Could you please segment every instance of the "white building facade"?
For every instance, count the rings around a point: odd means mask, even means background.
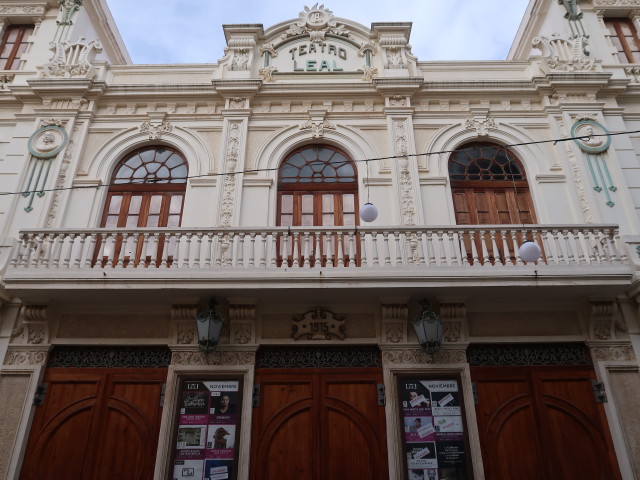
[[[261,25],[225,25],[227,48],[217,64],[133,65],[104,0],[0,0],[0,259],[2,275],[0,333],[0,474],[5,479],[405,479],[631,479],[640,477],[640,350],[637,269],[640,265],[640,39],[640,0],[531,0],[507,61],[435,62],[413,56],[410,45],[411,23],[374,23],[368,28],[322,6],[304,7],[297,17],[266,29]],[[225,319],[218,344],[206,353],[199,344],[195,319],[216,313]],[[438,344],[421,346],[412,323],[419,317],[443,322]],[[366,223],[358,212],[368,202],[378,209],[376,218]],[[531,240],[542,250],[538,260],[526,261]]]

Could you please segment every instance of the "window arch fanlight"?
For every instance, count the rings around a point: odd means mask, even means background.
[[[101,222],[101,227],[113,228],[176,227],[180,226],[188,172],[188,165],[183,155],[175,149],[164,146],[146,146],[130,152],[120,160],[113,171]],[[107,257],[112,260],[155,262],[159,264],[165,247],[164,236],[159,236],[153,239],[154,246],[143,245],[142,237],[127,236],[125,240],[121,234],[117,235]],[[171,258],[174,245],[168,244],[166,253]]]
[[[307,145],[291,152],[280,165],[278,176],[278,193],[277,224],[281,226],[356,226],[358,222],[357,210],[358,200],[358,184],[357,171],[353,162],[345,153],[334,147],[326,145]],[[318,242],[314,237],[308,260],[312,262],[319,261],[325,266],[327,261],[335,264],[338,260],[337,252],[342,251],[345,257],[356,258],[351,253],[356,253],[357,245],[351,247],[346,235],[340,238],[322,233]],[[300,247],[296,252],[293,241],[286,245],[280,241],[282,257],[286,249],[289,263],[305,261]]]
[[[522,163],[514,153],[503,146],[488,142],[477,142],[463,145],[450,155],[448,167],[457,225],[490,225],[507,224],[520,225],[537,223],[532,200],[529,189],[525,170]],[[474,246],[479,255],[486,249],[489,256],[488,260],[493,262],[500,258],[505,262],[504,252],[509,251],[509,260],[514,261],[514,245],[509,238],[505,245],[500,238],[495,238],[498,251],[494,253],[492,240],[489,233],[484,240],[476,236],[473,243],[468,235],[465,239],[465,247],[471,261],[471,253]],[[523,241],[518,232],[518,245]]]

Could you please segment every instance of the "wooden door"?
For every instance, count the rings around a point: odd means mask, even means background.
[[[251,480],[316,480],[335,479],[364,480],[383,480],[388,478],[384,406],[377,404],[377,384],[383,383],[380,371],[369,369],[304,369],[294,370],[266,369],[257,371],[256,381],[260,386],[260,404],[254,411],[252,433]]]
[[[145,480],[153,478],[155,460],[162,409],[160,405],[162,386],[166,379],[167,369],[57,369],[47,370],[44,381],[47,385],[45,401],[36,411],[23,463],[21,480],[114,480]]]
[[[485,474],[486,478],[493,480],[538,480],[542,478],[552,480],[578,479],[583,480],[618,480],[620,476],[602,405],[595,401],[592,386],[595,375],[592,369],[584,367],[471,367],[472,379],[476,385],[478,402],[476,408]]]

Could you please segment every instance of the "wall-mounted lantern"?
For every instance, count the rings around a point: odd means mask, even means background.
[[[212,298],[209,303],[209,310],[201,312],[196,315],[196,322],[198,337],[198,341],[201,351],[208,353],[214,350],[220,339],[221,332],[225,322],[225,320],[215,309],[217,302]]]
[[[414,328],[419,342],[422,346],[424,351],[431,355],[437,353],[442,345],[444,329],[442,320],[436,313],[430,310],[428,303],[425,298],[421,303],[423,306],[422,310],[412,322]]]

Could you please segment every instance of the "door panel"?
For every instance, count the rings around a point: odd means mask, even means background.
[[[387,479],[386,442],[384,418],[384,407],[377,405],[377,383],[381,383],[381,374],[367,369],[352,369],[339,373],[318,369],[300,369],[284,375],[276,370],[257,370],[256,380],[261,386],[261,405],[254,412],[254,420],[252,432],[252,451],[251,478],[255,480],[313,480],[343,478],[354,480]]]
[[[166,369],[147,369],[142,373],[102,369],[48,369],[44,381],[48,385],[44,405],[37,409],[33,422],[20,478],[24,480],[64,479],[68,480],[149,479],[153,476],[161,413],[160,398],[162,385],[166,378]]]
[[[596,403],[592,392],[591,381],[595,376],[592,370],[584,367],[521,367],[517,368],[499,367],[472,367],[472,378],[476,385],[478,400],[476,410],[486,477],[497,480],[517,479],[524,480],[544,478],[557,480],[572,479],[591,480],[616,479],[620,477],[602,406]]]

